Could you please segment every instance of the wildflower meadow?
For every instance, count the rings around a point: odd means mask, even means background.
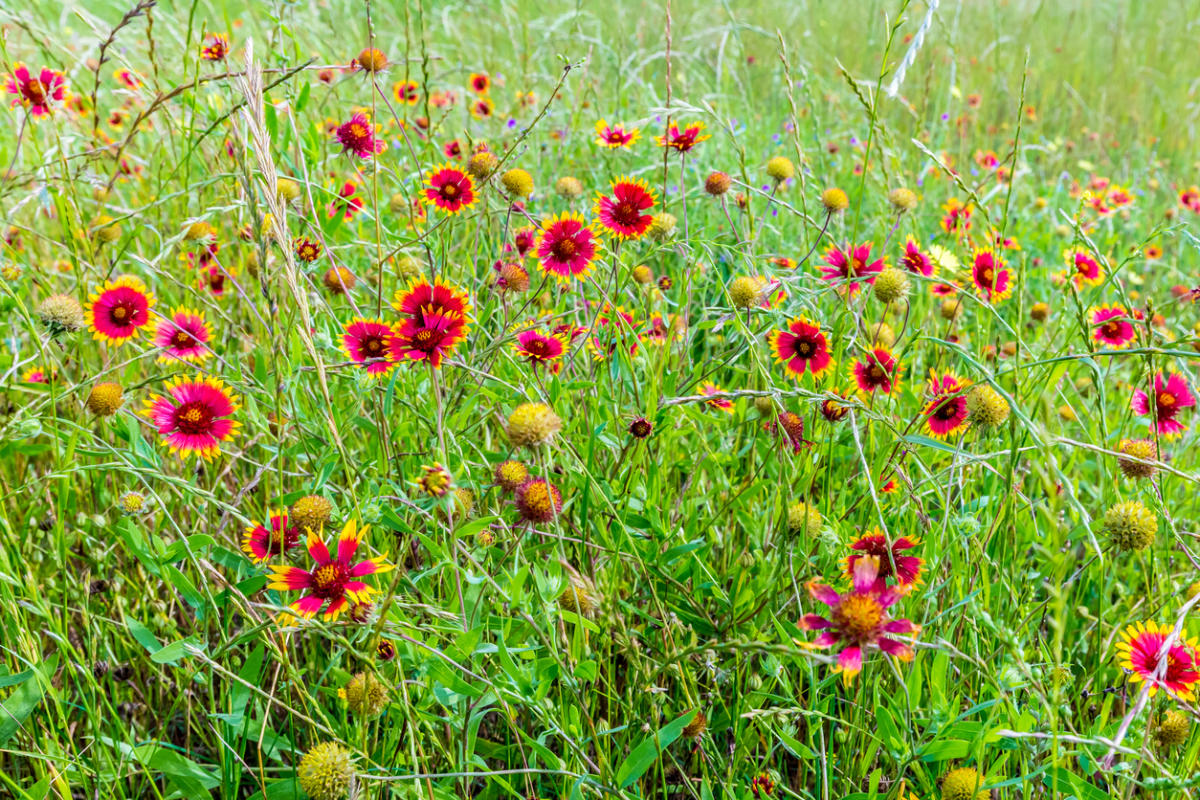
[[[0,797],[27,800],[594,798],[877,800],[1189,798],[1200,794],[1200,408],[1200,19],[1195,3],[1160,0],[546,0],[92,0],[0,5],[0,307]]]

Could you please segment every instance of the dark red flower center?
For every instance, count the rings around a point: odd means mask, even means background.
[[[197,341],[193,335],[184,330],[178,329],[172,337],[172,343],[177,347],[181,348],[193,346]]]
[[[30,79],[22,84],[20,88],[22,95],[33,105],[44,105],[46,98],[46,93],[45,88],[39,79]]]
[[[636,226],[640,221],[641,214],[637,202],[633,200],[620,200],[613,205],[612,214],[614,220],[619,224],[625,226]]]
[[[566,261],[574,257],[578,251],[578,247],[574,240],[570,238],[563,238],[553,243],[551,249],[551,253],[557,260]]]
[[[442,197],[448,200],[454,200],[459,194],[459,189],[457,185],[453,183],[446,183],[441,189],[441,193]]]
[[[1160,391],[1157,396],[1157,400],[1160,410],[1173,409],[1177,402],[1175,397],[1171,393],[1164,391]]]
[[[350,577],[345,565],[338,561],[321,566],[312,573],[312,590],[314,594],[323,599],[340,598],[344,593],[345,585]]]
[[[136,320],[138,309],[134,302],[130,300],[121,300],[113,305],[110,312],[110,320],[114,325],[121,326],[132,326]]]
[[[525,345],[526,352],[534,356],[546,356],[550,354],[549,344],[545,340],[535,339]]]
[[[442,335],[438,332],[434,330],[426,328],[418,331],[412,338],[412,343],[414,348],[427,352],[433,351],[441,341]]]
[[[794,351],[796,355],[802,358],[809,358],[813,356],[817,349],[815,343],[809,340],[803,339],[797,339],[794,347]]]
[[[192,401],[182,405],[176,410],[175,417],[176,428],[183,433],[193,435],[209,433],[214,416],[211,407],[202,401]]]
[[[381,338],[376,336],[369,336],[363,340],[363,349],[370,357],[380,352],[383,348],[384,344]]]
[[[1103,325],[1102,331],[1105,336],[1111,339],[1119,338],[1121,334],[1121,326],[1119,322],[1115,320],[1112,320]]]

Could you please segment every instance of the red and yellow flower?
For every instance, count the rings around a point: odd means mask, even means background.
[[[879,560],[875,589],[880,592],[887,588],[889,579],[894,579],[896,585],[901,591],[908,592],[920,584],[923,559],[905,553],[921,544],[920,539],[901,536],[892,541],[879,528],[875,528],[862,535],[849,546],[855,552],[846,557],[844,571],[847,579],[854,580],[856,564],[864,558],[874,557]]]
[[[168,363],[174,361],[183,361],[201,363],[213,354],[209,346],[211,331],[203,312],[183,307],[176,307],[169,316],[159,318],[153,340],[153,344],[162,351],[158,359],[159,363]]]
[[[712,137],[703,133],[706,125],[702,122],[695,122],[681,128],[678,123],[672,123],[665,135],[655,137],[656,142],[659,146],[671,148],[680,153],[687,153],[700,142]]]
[[[945,372],[940,376],[931,369],[929,381],[929,391],[932,397],[923,410],[925,431],[934,438],[943,439],[963,431],[969,426],[969,412],[966,390],[970,383],[951,372]]]
[[[468,173],[447,162],[427,173],[422,196],[426,204],[431,204],[444,213],[453,215],[473,205],[477,199],[472,179]]]
[[[368,530],[366,526],[358,529],[354,520],[349,520],[337,539],[335,552],[331,554],[329,548],[316,531],[308,531],[305,547],[316,565],[310,570],[284,565],[271,565],[272,575],[268,588],[278,591],[301,591],[303,595],[289,607],[303,618],[312,618],[322,611],[326,620],[335,620],[352,603],[370,602],[372,595],[379,591],[359,579],[374,574],[383,573],[393,568],[383,557],[369,558],[354,562],[355,556]]]
[[[391,357],[398,362],[412,362],[425,361],[435,368],[464,340],[469,329],[471,307],[467,292],[440,279],[432,283],[423,279],[414,281],[404,290],[396,293],[392,306],[403,318],[393,326],[389,346]]]
[[[88,325],[94,339],[118,346],[136,337],[141,329],[152,321],[156,298],[138,278],[124,274],[113,281],[107,282],[90,296],[85,308]]]
[[[1082,248],[1071,248],[1063,251],[1063,258],[1067,266],[1066,272],[1061,274],[1064,279],[1070,279],[1078,290],[1086,285],[1097,286],[1103,282],[1105,275],[1102,265],[1086,250]]]
[[[266,525],[259,523],[245,528],[242,543],[242,551],[256,563],[262,563],[274,556],[282,555],[296,546],[299,542],[300,531],[294,526],[290,525],[287,512],[283,510],[275,510],[271,514]]]
[[[535,253],[543,270],[553,275],[558,281],[563,282],[573,279],[584,280],[592,269],[597,253],[596,236],[581,214],[565,212],[543,221],[541,232],[536,244]]]
[[[988,304],[994,304],[1011,296],[1013,288],[1012,275],[1005,262],[992,248],[978,248],[974,251],[971,275],[975,287]]]
[[[36,75],[32,74],[26,65],[18,62],[6,82],[6,92],[15,96],[10,104],[14,107],[23,105],[34,118],[51,114],[55,105],[63,103],[67,97],[64,77],[62,73],[45,67]]]
[[[852,372],[860,392],[868,395],[880,390],[885,394],[891,394],[898,384],[901,370],[896,358],[889,348],[876,345],[853,364]]]
[[[639,129],[630,127],[620,124],[609,125],[604,119],[596,121],[595,128],[596,135],[595,144],[611,149],[629,149],[637,140],[640,134]]]
[[[342,351],[354,362],[362,365],[368,375],[380,377],[385,375],[398,365],[389,347],[393,332],[392,326],[380,319],[368,319],[359,317],[352,320],[345,326],[342,337]]]
[[[1125,628],[1116,647],[1119,665],[1130,672],[1130,682],[1146,682],[1151,697],[1160,689],[1165,689],[1179,699],[1191,702],[1196,696],[1196,685],[1200,680],[1198,660],[1200,656],[1200,642],[1182,633],[1174,639],[1169,648],[1165,647],[1172,632],[1171,626],[1150,621],[1131,624]]]
[[[646,233],[653,221],[653,215],[645,212],[656,204],[656,195],[643,180],[623,177],[611,182],[611,196],[597,195],[593,210],[603,228],[615,237],[627,239],[639,239]]]
[[[773,331],[768,334],[768,342],[777,363],[781,363],[792,376],[798,378],[808,371],[814,378],[818,378],[834,364],[830,354],[828,341],[819,324],[803,316],[790,321],[785,331]]]
[[[1096,306],[1088,310],[1088,321],[1093,330],[1092,339],[1107,349],[1124,349],[1134,344],[1136,337],[1136,329],[1132,321],[1141,318],[1141,313],[1136,311],[1131,314],[1122,304]]]
[[[209,460],[220,453],[220,444],[233,438],[238,432],[240,423],[230,417],[240,408],[236,395],[221,380],[214,378],[180,378],[166,383],[167,395],[153,395],[147,400],[145,413],[171,452],[177,452],[185,457],[195,454]]]
[[[872,284],[877,276],[886,266],[886,259],[882,256],[872,262],[871,257],[872,243],[867,243],[853,246],[848,243],[844,249],[832,244],[824,255],[825,267],[821,267],[822,279],[853,297],[862,289],[862,283]]]
[[[1131,408],[1138,416],[1150,416],[1155,429],[1159,434],[1169,438],[1177,436],[1186,430],[1186,426],[1176,418],[1182,409],[1196,406],[1196,400],[1185,378],[1177,373],[1159,373],[1154,378],[1154,408],[1151,408],[1149,395],[1140,389],[1134,391],[1131,401]]]

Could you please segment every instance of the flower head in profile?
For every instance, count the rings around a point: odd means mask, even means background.
[[[960,378],[952,372],[946,372],[940,375],[931,370],[929,381],[929,392],[932,397],[923,410],[925,431],[934,438],[943,439],[964,431],[969,425],[970,412],[967,392],[970,382]]]
[[[153,395],[147,400],[145,413],[171,452],[177,452],[186,457],[194,453],[208,460],[219,454],[220,444],[234,438],[241,424],[231,417],[240,408],[237,397],[223,382],[215,378],[180,378],[166,383],[166,396]]]
[[[1093,340],[1106,349],[1119,350],[1131,346],[1136,341],[1136,330],[1132,321],[1141,318],[1140,312],[1135,311],[1131,314],[1125,307],[1119,304],[1094,307],[1088,310],[1088,321],[1091,328]]]
[[[518,357],[523,359],[533,366],[548,366],[552,371],[556,370],[566,352],[567,344],[563,336],[552,334],[547,334],[535,329],[528,329],[519,333],[513,347]]]
[[[1130,680],[1135,683],[1146,682],[1151,696],[1161,689],[1166,689],[1181,700],[1190,701],[1196,697],[1196,685],[1200,680],[1198,660],[1200,656],[1200,642],[1181,633],[1164,652],[1164,648],[1172,632],[1171,626],[1150,621],[1131,624],[1125,628],[1117,645],[1119,666],[1130,672]]]
[[[734,413],[734,403],[730,398],[722,397],[715,397],[712,399],[705,401],[708,406],[730,414]],[[713,382],[703,382],[698,389],[698,394],[705,396],[710,396],[722,393],[726,391]]]
[[[422,195],[424,202],[447,214],[453,215],[473,206],[477,199],[473,181],[467,172],[447,162],[427,173]]]
[[[784,331],[773,331],[768,334],[768,342],[776,362],[783,364],[788,373],[797,378],[808,372],[815,378],[819,378],[825,371],[833,366],[827,339],[819,324],[803,316],[790,321]]]
[[[565,212],[544,221],[535,250],[541,268],[561,282],[573,279],[584,280],[592,269],[597,253],[596,236],[581,214]]]
[[[44,67],[36,75],[31,73],[27,66],[19,62],[14,65],[13,73],[8,77],[6,84],[6,92],[14,96],[11,103],[12,107],[23,106],[35,118],[50,115],[55,105],[63,103],[66,98],[66,89],[63,73]]]
[[[1177,373],[1159,373],[1155,375],[1153,383],[1154,395],[1152,407],[1150,397],[1141,388],[1134,391],[1131,401],[1131,409],[1139,416],[1149,416],[1158,434],[1168,437],[1177,436],[1186,430],[1186,426],[1176,418],[1182,409],[1196,406],[1196,400],[1185,378]]]
[[[469,328],[471,307],[467,292],[440,279],[432,282],[423,279],[414,281],[404,290],[396,293],[392,306],[403,318],[393,326],[389,345],[392,359],[402,362],[415,362],[424,361],[434,368],[440,367],[442,362],[465,338]]]
[[[871,394],[880,390],[885,394],[891,394],[899,380],[900,368],[894,354],[887,347],[877,346],[872,348],[853,364],[852,371],[859,391],[865,394]]]
[[[875,528],[862,535],[849,546],[854,552],[845,559],[845,576],[853,581],[857,563],[865,557],[876,557],[879,563],[875,589],[881,591],[887,587],[889,578],[894,580],[894,585],[906,592],[920,584],[923,559],[906,553],[921,544],[919,539],[902,536],[890,541],[880,528]]]
[[[338,127],[336,137],[344,152],[353,154],[361,159],[368,159],[382,152],[387,148],[383,140],[377,137],[375,127],[362,111],[352,115],[350,119]]]
[[[390,372],[396,365],[389,346],[392,335],[392,327],[381,319],[367,319],[359,317],[352,320],[345,326],[342,337],[342,351],[353,361],[361,365],[368,375],[375,377],[383,376]]]
[[[56,370],[52,368],[48,368],[40,366],[34,366],[27,369],[22,373],[21,380],[24,383],[39,384],[48,384],[52,378],[56,376]]]
[[[213,33],[207,36],[201,48],[201,59],[208,61],[223,61],[227,56],[229,52],[229,40],[227,36]]]
[[[804,615],[800,622],[801,629],[822,631],[815,641],[799,643],[812,649],[839,648],[836,671],[842,674],[844,683],[849,684],[861,670],[865,649],[876,648],[904,662],[913,659],[913,648],[891,636],[915,634],[920,629],[908,619],[891,619],[890,609],[904,594],[897,587],[878,588],[880,558],[873,555],[866,555],[855,561],[850,592],[840,594],[830,587],[814,581],[807,584],[809,595],[829,608],[828,617],[815,614]]]
[[[393,569],[391,565],[386,563],[385,557],[369,558],[355,562],[354,558],[369,528],[357,526],[353,518],[346,523],[336,542],[336,550],[332,553],[318,532],[309,530],[305,547],[315,563],[313,569],[307,570],[295,566],[272,565],[270,589],[280,591],[301,591],[303,595],[289,607],[302,617],[311,618],[323,610],[325,619],[334,620],[345,610],[350,602],[368,602],[377,590],[359,579]]]
[[[884,256],[872,261],[871,256],[872,243],[866,243],[855,246],[848,244],[843,248],[833,245],[825,252],[824,261],[827,266],[821,268],[822,279],[853,297],[862,289],[862,283],[871,284],[886,265]]]
[[[660,146],[670,148],[681,154],[689,152],[700,142],[712,137],[703,133],[705,126],[703,122],[695,122],[682,127],[677,123],[671,123],[665,135],[655,137],[656,143]]]
[[[1071,280],[1077,289],[1081,289],[1085,286],[1097,286],[1103,282],[1105,275],[1102,265],[1085,248],[1071,248],[1063,251],[1063,257],[1068,269],[1062,274],[1064,278]]]
[[[593,210],[603,228],[615,237],[626,239],[638,239],[645,235],[654,220],[653,214],[645,213],[656,204],[656,195],[643,180],[624,177],[614,180],[611,184],[611,195],[597,195]]]
[[[299,543],[300,532],[296,527],[289,524],[289,518],[286,510],[274,510],[266,524],[259,523],[246,528],[243,535],[242,549],[255,563],[262,563],[274,556],[285,554]]]
[[[156,301],[154,296],[138,278],[124,274],[113,281],[108,281],[91,295],[85,309],[89,329],[93,332],[94,339],[118,346],[137,336],[140,329],[152,321],[152,309]]]
[[[162,352],[157,361],[161,363],[169,363],[173,361],[183,361],[201,363],[212,355],[210,347],[211,331],[203,312],[177,306],[170,315],[159,318],[152,342]]]
[[[639,129],[626,126],[620,123],[611,125],[602,119],[595,124],[596,137],[594,141],[597,145],[610,149],[629,149],[637,140],[640,134]]]
[[[938,265],[931,256],[923,251],[913,236],[909,235],[906,239],[903,251],[900,258],[900,264],[910,272],[931,278],[937,271]]]
[[[1011,273],[1005,261],[991,248],[979,248],[974,251],[971,275],[975,287],[987,303],[994,304],[1011,296],[1013,288]]]

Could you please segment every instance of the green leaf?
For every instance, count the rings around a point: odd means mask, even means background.
[[[191,654],[191,651],[204,648],[198,637],[193,636],[172,643],[163,647],[151,655],[151,661],[162,664],[172,664]]]
[[[29,677],[14,690],[0,705],[0,745],[4,744],[21,729],[23,723],[40,703],[50,685],[48,679],[55,671],[58,660],[57,652],[49,658],[36,670],[29,671]]]
[[[151,654],[155,653],[162,649],[162,645],[148,628],[143,624],[137,620],[132,618],[126,618],[126,625],[134,639],[140,643]]]
[[[616,778],[619,789],[626,789],[642,776],[659,757],[663,751],[679,738],[683,730],[699,712],[696,708],[668,724],[655,734],[647,738],[631,751],[617,770]]]

